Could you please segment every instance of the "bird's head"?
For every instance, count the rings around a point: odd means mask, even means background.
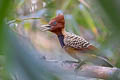
[[[42,25],[41,27],[45,28],[42,30],[44,31],[48,31],[52,32],[56,34],[60,34],[63,29],[64,29],[65,22],[64,17],[64,15],[60,14],[59,15],[52,19],[51,19],[47,25]]]

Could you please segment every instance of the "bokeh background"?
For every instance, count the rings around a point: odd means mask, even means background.
[[[1,0],[0,3],[0,57],[0,80],[54,80],[67,80],[63,78],[58,78],[58,75],[52,75],[55,74],[49,71],[49,66],[50,65],[45,63],[40,60],[41,56],[49,60],[57,60],[61,61],[68,60],[75,60],[69,56],[61,47],[55,34],[53,34],[49,32],[43,32],[40,30],[40,26],[44,24],[46,24],[54,17],[60,13],[64,13],[65,19],[66,30],[73,33],[83,36],[86,40],[90,42],[94,45],[101,50],[101,54],[102,54],[109,58],[112,64],[113,64],[117,67],[120,67],[120,34],[120,15],[119,17],[120,11],[120,1],[118,0]],[[43,66],[41,68],[41,65],[45,65]],[[41,76],[39,75],[37,74],[41,74]],[[48,70],[45,69],[48,68]]]

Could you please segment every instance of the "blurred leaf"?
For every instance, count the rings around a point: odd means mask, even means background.
[[[108,36],[107,41],[106,40],[107,46],[108,46],[114,51],[118,50],[119,51],[120,45],[119,44],[120,40],[120,36],[117,34],[120,34],[120,30],[119,32],[120,28],[119,26],[120,24],[119,20],[120,22],[120,15],[119,17],[120,12],[119,9],[120,5],[120,1],[118,0],[116,0],[112,1],[114,0],[111,0],[107,1],[109,0],[101,1],[98,0],[98,1],[102,7],[105,11],[108,17],[111,24],[107,27],[110,31],[111,35]],[[120,58],[118,58],[119,60],[117,60],[117,65],[119,65],[120,63],[119,61],[120,61]],[[118,52],[117,52],[118,55],[120,53]],[[106,20],[106,19],[104,21],[108,22]],[[117,66],[119,67],[120,67],[120,66]]]
[[[79,5],[80,10],[82,11],[82,15],[83,15],[88,25],[88,26],[96,36],[98,36],[98,32],[93,20],[91,16],[87,10],[82,6],[84,5]]]
[[[31,23],[27,22],[25,22],[24,25],[25,30],[29,30],[31,27]]]
[[[8,77],[8,73],[5,69],[5,63],[4,59],[6,59],[5,53],[4,49],[6,44],[4,36],[6,35],[3,30],[4,27],[6,27],[5,23],[5,19],[9,14],[8,15],[9,11],[9,8],[12,8],[10,7],[11,5],[11,1],[9,0],[0,0],[0,38],[1,36],[0,41],[0,55],[1,53],[4,55],[0,56],[1,63],[0,61],[0,79],[5,80],[10,80],[10,77]]]
[[[75,34],[80,34],[79,28],[78,25],[75,20],[72,16],[73,15],[67,15],[65,16],[66,26],[66,30],[72,32],[77,33]]]

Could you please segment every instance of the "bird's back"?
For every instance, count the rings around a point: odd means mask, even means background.
[[[93,51],[92,49],[90,50],[89,47],[92,46],[91,44],[82,37],[74,34],[72,33],[66,32],[64,35],[64,44],[65,44],[64,48],[66,52],[74,58],[78,59],[78,60],[85,57],[85,54],[86,56],[89,51]]]
[[[88,51],[92,50],[91,51],[96,49],[96,48],[82,37],[75,34],[66,32],[66,34],[64,34],[64,42],[65,46],[73,48],[82,52],[83,51],[84,52],[90,50]]]

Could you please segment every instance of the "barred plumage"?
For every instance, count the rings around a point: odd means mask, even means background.
[[[75,35],[76,34],[66,32],[66,34],[64,36],[64,43],[66,46],[78,49],[84,48],[88,48],[91,44],[82,37],[81,36]]]

